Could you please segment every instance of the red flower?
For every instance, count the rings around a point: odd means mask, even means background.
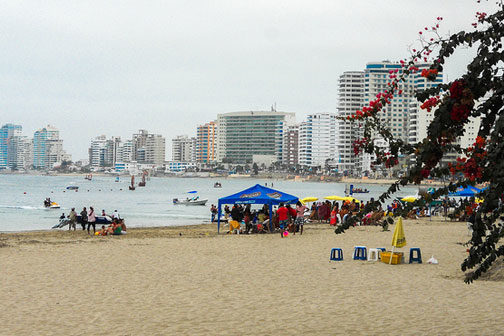
[[[430,174],[430,169],[427,169],[425,168],[420,171],[422,172],[420,172],[422,177],[424,178],[428,178]]]
[[[469,117],[470,109],[467,105],[455,104],[452,109],[450,116],[452,120],[457,122],[465,120]]]
[[[463,81],[458,80],[453,82],[449,90],[450,92],[451,97],[454,99],[461,99],[462,97],[463,92],[464,88],[464,84]]]

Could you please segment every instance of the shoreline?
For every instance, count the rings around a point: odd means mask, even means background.
[[[263,180],[303,182],[326,183],[357,184],[366,184],[389,185],[397,181],[397,179],[346,178],[336,178],[332,176],[316,175],[300,176],[278,173],[277,176],[269,174],[261,175],[247,175],[243,174],[219,175],[212,173],[206,173],[202,175],[198,175],[198,173],[190,173],[187,175],[171,175],[153,176],[151,177],[164,178],[189,178],[212,179],[221,179],[225,180],[230,179],[259,179]],[[87,173],[59,173],[49,174],[29,172],[22,173],[16,172],[7,172],[1,171],[0,175],[39,176],[44,176],[51,177],[55,176],[70,177],[81,177],[83,180]],[[435,181],[424,181],[425,183],[417,184],[408,184],[409,187],[437,187],[446,185],[446,183]],[[101,173],[91,173],[95,176],[103,177],[130,176],[129,174]]]

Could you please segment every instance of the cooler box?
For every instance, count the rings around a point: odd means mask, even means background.
[[[392,257],[392,261],[391,264],[400,264],[402,260],[403,256],[403,253],[401,252],[394,252]],[[391,255],[391,251],[387,251],[385,252],[381,252],[381,261],[387,264],[391,263],[390,262]]]

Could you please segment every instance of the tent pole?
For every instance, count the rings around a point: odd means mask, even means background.
[[[272,220],[273,216],[273,207],[271,203],[269,205],[269,221],[270,233],[273,232]]]
[[[221,204],[219,201],[218,206],[218,222],[217,220],[218,228],[218,235],[220,231],[220,225],[221,209]]]

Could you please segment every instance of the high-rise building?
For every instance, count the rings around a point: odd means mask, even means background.
[[[308,115],[306,121],[302,122],[299,129],[299,164],[305,166],[319,166],[324,167],[328,162],[336,163],[338,158],[337,135],[337,131],[338,125],[335,113],[317,113]]]
[[[35,169],[52,169],[56,163],[66,160],[71,160],[71,158],[63,149],[63,140],[59,139],[59,130],[53,126],[49,125],[46,127],[38,130],[34,133],[33,146],[33,165]]]
[[[33,140],[25,136],[14,136],[11,141],[13,148],[15,148],[15,165],[10,167],[13,169],[21,170],[21,169],[25,170],[29,170],[33,165]]]
[[[364,99],[364,71],[349,71],[342,74],[339,79],[338,102],[337,113],[339,117],[345,118],[354,114],[358,110],[362,108]],[[345,173],[355,171],[360,171],[362,168],[362,154],[356,157],[353,150],[353,143],[362,137],[363,131],[359,123],[352,123],[342,120],[338,120],[338,150],[339,154],[338,161],[338,168],[340,172]]]
[[[16,125],[8,123],[4,125],[0,128],[0,170],[10,168],[15,164],[15,156],[16,154],[13,148],[12,149],[11,141],[14,136],[20,136],[22,128],[20,125]]]
[[[291,125],[285,127],[283,137],[282,162],[283,164],[288,165],[295,165],[299,164],[299,125]]]
[[[275,161],[282,161],[283,141],[283,132],[285,125],[292,125],[295,121],[295,113],[271,111],[248,111],[246,112],[231,112],[218,115],[217,125],[218,129],[217,138],[217,162],[244,163],[252,163],[253,155],[263,155],[274,157]]]
[[[152,134],[148,134],[146,141],[145,148],[145,163],[151,163],[156,165],[160,165],[164,163],[165,159],[166,146],[164,137],[160,135]]]
[[[165,138],[160,135],[153,134],[149,134],[147,130],[139,130],[139,133],[133,135],[132,143],[133,147],[133,160],[139,163],[162,164],[165,160]]]
[[[216,141],[217,131],[216,122],[212,121],[201,126],[200,124],[197,128],[196,147],[196,161],[200,163],[208,163],[216,160]]]
[[[197,141],[195,137],[189,137],[186,135],[180,135],[173,139],[172,140],[172,161],[179,162],[196,162],[196,151]]]
[[[113,137],[110,139],[106,139],[106,135],[102,135],[92,139],[90,148],[89,149],[89,164],[93,167],[97,168],[104,167],[113,167],[117,159],[117,155],[119,147],[121,142],[120,137]]]
[[[401,94],[397,93],[391,103],[383,108],[378,115],[382,124],[388,128],[394,137],[398,138],[407,143],[414,143],[425,137],[428,123],[432,120],[431,115],[420,109],[420,105],[414,96],[417,92],[440,84],[443,80],[443,74],[439,72],[434,82],[421,77],[421,71],[407,76],[405,81],[401,81],[397,92],[401,90]],[[358,110],[367,105],[379,94],[389,89],[390,75],[391,70],[398,77],[402,75],[402,67],[400,63],[393,63],[389,61],[367,63],[364,72],[356,71],[346,72],[340,76],[338,115],[344,117],[354,114]],[[352,123],[340,121],[340,130],[339,147],[340,153],[339,164],[340,170],[345,171],[363,172],[370,170],[370,163],[372,159],[369,154],[360,154],[356,157],[353,152],[353,142],[362,137],[361,123],[357,122]],[[376,146],[387,147],[386,142],[377,134],[373,134]],[[421,70],[429,68],[430,64],[420,63],[415,65]]]

